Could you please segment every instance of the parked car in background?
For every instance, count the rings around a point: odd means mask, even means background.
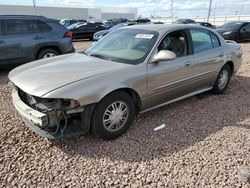
[[[109,33],[117,29],[122,27],[130,25],[127,23],[121,23],[119,24],[118,24],[107,30],[102,30],[95,33],[93,37],[93,40],[96,41],[100,39]]]
[[[66,27],[66,28],[71,25],[75,23],[82,22],[87,22],[87,20],[81,19],[62,19],[61,21],[60,19],[60,24]]]
[[[196,22],[194,20],[190,19],[178,19],[173,23],[176,24],[195,24]]]
[[[99,32],[97,31],[105,30],[105,29],[101,24],[103,23],[97,22],[98,23],[86,22],[88,23],[81,24],[76,26],[75,28],[71,29],[71,30],[73,34],[73,39],[88,39],[93,40],[93,37],[94,33]]]
[[[70,29],[74,29],[83,25],[86,25],[88,23],[86,22],[78,22],[76,23],[75,23],[67,27],[67,29],[72,30]]]
[[[156,25],[146,24],[126,27],[113,31],[88,49],[81,53],[77,53],[56,57],[50,60],[44,60],[18,67],[9,73],[9,78],[16,88],[12,93],[14,105],[27,125],[34,131],[42,136],[50,138],[61,138],[90,132],[95,135],[104,139],[115,139],[124,133],[131,125],[135,116],[140,113],[210,90],[215,94],[222,94],[227,88],[231,77],[239,68],[242,61],[242,51],[240,45],[236,43],[227,43],[218,33],[211,29],[195,25],[188,25],[160,24]]]
[[[114,18],[116,19],[111,19],[106,21],[105,23],[104,21],[103,27],[107,30],[118,24],[123,23],[127,23],[130,21],[126,18]]]
[[[238,42],[245,41],[249,41],[250,39],[250,22],[246,21],[236,21],[234,22],[230,22],[223,25],[217,29],[215,30],[219,33],[220,33],[225,40],[233,40]]]
[[[210,23],[206,22],[196,22],[196,24],[198,24],[202,26],[210,28],[215,29],[216,27]]]
[[[147,18],[139,18],[135,20],[135,23],[139,24],[150,23],[151,23],[151,20]]]
[[[166,24],[163,22],[155,22],[152,24]]]
[[[71,29],[73,29],[78,26],[82,24],[86,24],[88,22],[77,22],[73,24],[72,24],[66,28],[70,30]]]
[[[61,54],[70,53],[75,51],[72,42],[72,33],[63,26],[59,24],[56,20],[51,19],[40,16],[36,16],[6,15],[2,15],[0,18],[0,67],[5,66],[16,65],[38,59],[47,58]]]

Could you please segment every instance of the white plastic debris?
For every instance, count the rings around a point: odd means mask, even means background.
[[[166,126],[167,125],[163,124],[159,126],[155,128],[154,127],[154,131],[157,131],[162,129],[166,127]]]

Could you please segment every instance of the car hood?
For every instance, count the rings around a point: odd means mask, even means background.
[[[234,32],[234,30],[226,29],[219,28],[215,30],[217,31],[217,32],[221,34],[223,34],[225,32],[230,31]]]
[[[108,30],[103,30],[96,32],[95,35],[105,35],[111,31]]]
[[[131,65],[114,62],[101,59],[94,57],[87,56],[83,54],[77,53],[73,53],[73,54],[57,56],[57,57],[47,59],[35,61],[21,66],[16,68],[9,73],[9,79],[13,82],[15,86],[32,95],[36,96],[41,97],[50,92],[57,89],[75,82],[80,81],[105,74],[114,71],[125,68]]]

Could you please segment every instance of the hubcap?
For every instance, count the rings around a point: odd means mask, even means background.
[[[128,111],[128,107],[125,103],[121,101],[119,101],[112,103],[105,111],[103,117],[103,124],[106,130],[113,132],[118,130],[122,128],[123,126],[127,121],[129,113]]]
[[[218,85],[219,89],[223,89],[226,85],[227,84],[229,75],[227,70],[223,70],[220,75],[218,82]]]
[[[43,60],[44,59],[56,56],[56,54],[52,53],[47,53],[43,56]]]

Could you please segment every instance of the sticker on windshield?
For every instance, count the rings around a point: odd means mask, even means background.
[[[138,34],[134,37],[136,38],[145,39],[151,39],[155,36],[152,34]]]

